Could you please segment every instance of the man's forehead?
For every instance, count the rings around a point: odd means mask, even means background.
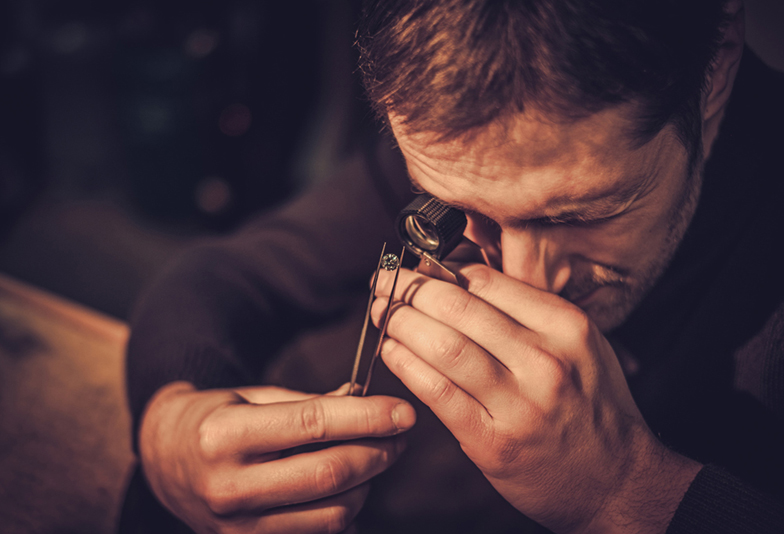
[[[532,168],[551,164],[556,161],[565,162],[589,154],[596,158],[610,152],[614,153],[622,149],[634,150],[639,144],[635,131],[636,105],[623,104],[575,119],[553,117],[533,109],[503,118],[459,136],[443,141],[439,132],[409,130],[403,119],[390,113],[389,120],[393,133],[404,151],[420,153],[426,157],[446,163],[460,163],[473,162],[476,166],[493,167],[500,156],[521,166]]]
[[[675,138],[664,131],[641,147],[633,140],[629,106],[618,106],[580,120],[558,123],[532,113],[520,115],[516,123],[499,125],[460,140],[444,142],[434,141],[434,135],[407,132],[401,122],[389,117],[399,145],[407,161],[410,177],[414,185],[462,209],[475,211],[485,200],[489,203],[510,200],[509,196],[521,198],[531,212],[524,215],[550,217],[574,210],[601,212],[626,204],[644,191],[658,171],[661,150]],[[507,181],[503,198],[484,198],[488,186]]]
[[[631,176],[612,185],[594,189],[578,194],[572,192],[566,193],[556,193],[547,197],[547,202],[545,206],[540,206],[541,213],[535,214],[536,217],[546,217],[554,219],[584,219],[588,220],[604,217],[628,205],[634,200],[645,194],[655,178],[654,173],[636,176]],[[436,194],[444,202],[463,211],[469,212],[482,211],[477,209],[476,204]],[[430,192],[409,171],[408,176],[414,190],[424,192]]]

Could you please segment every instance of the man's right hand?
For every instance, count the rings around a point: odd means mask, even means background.
[[[362,398],[337,395],[316,396],[275,387],[261,387],[199,391],[187,382],[175,382],[161,388],[150,401],[143,417],[139,437],[142,468],[151,488],[162,503],[197,532],[332,533],[347,529],[365,501],[369,479],[386,469],[395,461],[404,448],[403,436],[392,437],[412,427],[416,417],[413,407],[401,399],[379,396]],[[343,442],[323,449],[286,455],[286,449],[327,441]]]

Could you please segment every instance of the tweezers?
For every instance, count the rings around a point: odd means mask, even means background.
[[[375,363],[380,354],[390,317],[390,312],[393,301],[399,273],[405,251],[405,246],[401,252],[399,258],[393,254],[385,255],[386,243],[384,243],[372,282],[367,306],[350,382],[348,396],[366,396],[369,387]],[[358,375],[372,307],[375,296],[376,287],[379,275],[382,268],[388,271],[394,270],[395,274],[389,300],[380,330],[375,350],[369,364],[365,379],[361,390],[356,387]]]

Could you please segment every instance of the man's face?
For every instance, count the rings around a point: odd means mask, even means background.
[[[659,277],[679,244],[694,212],[700,188],[700,176],[690,176],[686,151],[669,125],[647,144],[637,148],[631,141],[630,105],[606,110],[570,123],[554,123],[531,111],[517,116],[509,125],[492,125],[468,140],[437,142],[431,133],[409,133],[394,115],[389,116],[393,131],[406,160],[411,179],[418,187],[443,201],[465,211],[469,222],[464,235],[481,246],[490,264],[510,276],[544,290],[558,293],[583,308],[604,332],[621,324]]]

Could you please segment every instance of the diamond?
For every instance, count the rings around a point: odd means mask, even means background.
[[[389,253],[383,256],[382,261],[382,267],[388,271],[393,271],[398,268],[399,264],[399,260],[397,255]]]

